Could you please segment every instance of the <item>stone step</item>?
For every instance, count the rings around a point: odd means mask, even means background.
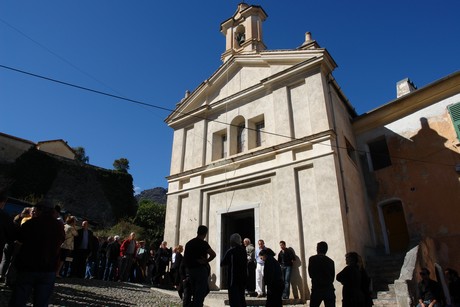
[[[377,298],[373,300],[374,303],[374,307],[398,307],[396,297],[394,286],[394,284],[389,284],[388,286],[389,290],[387,291],[381,291],[377,292]]]
[[[266,298],[248,298],[248,296],[245,300],[248,307],[249,306],[253,307],[260,306],[265,306],[266,304]],[[294,299],[286,299],[282,300],[282,305],[285,306],[293,306],[298,305],[305,306],[305,301],[304,301],[300,299],[296,299],[292,298]],[[230,304],[228,299],[227,298],[224,302],[225,306],[229,306]]]
[[[386,300],[396,299],[395,298],[395,293],[393,293],[385,291],[379,291],[377,294],[377,299]]]
[[[366,269],[369,275],[372,280],[374,293],[379,291],[388,290],[387,285],[393,283],[399,277],[401,268],[404,260],[404,254],[398,254],[396,255],[377,255],[371,256],[366,258]]]
[[[373,307],[399,307],[397,303],[395,302],[397,301],[393,302],[383,301],[382,302],[377,300],[374,300],[374,304]]]

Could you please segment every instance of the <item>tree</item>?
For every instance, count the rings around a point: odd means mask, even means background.
[[[160,246],[159,245],[163,239],[165,225],[166,205],[156,203],[150,200],[143,199],[139,202],[139,206],[136,215],[134,219],[134,224],[144,228],[144,234],[146,238],[156,246]]]
[[[75,160],[80,162],[84,164],[90,163],[89,162],[89,156],[86,155],[85,148],[83,147],[76,147],[72,148],[75,153]]]
[[[128,173],[129,167],[129,160],[125,158],[122,158],[115,160],[113,164],[114,169],[121,172],[126,173]]]

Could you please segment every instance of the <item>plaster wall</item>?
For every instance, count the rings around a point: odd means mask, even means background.
[[[0,162],[5,163],[12,163],[21,155],[32,147],[35,145],[32,143],[21,141],[13,138],[7,137],[0,135]]]
[[[447,106],[460,102],[460,94],[450,97],[420,110],[414,112],[404,117],[392,122],[385,124],[378,128],[363,133],[357,136],[357,142],[360,147],[365,147],[367,143],[387,132],[395,133],[404,138],[408,139],[417,134],[421,127],[420,118],[430,118],[431,121],[445,121],[450,119],[446,117],[446,113],[449,117]]]
[[[55,142],[50,142],[42,143],[38,144],[38,149],[45,152],[60,156],[66,158],[71,159],[75,159],[75,153],[69,149],[67,145],[61,141],[53,141]]]
[[[185,133],[185,129],[178,129],[174,131],[172,148],[171,161],[170,174],[176,174],[182,171],[182,159],[184,147],[184,142],[183,144]]]
[[[219,94],[210,101],[208,102],[211,104],[216,101],[218,101],[242,90],[250,87],[259,83],[261,80],[269,75],[270,71],[269,67],[252,66],[241,68],[235,71],[227,71],[222,78],[223,85],[219,89]]]
[[[326,101],[329,99],[326,92],[329,85],[325,82],[325,76],[319,71],[314,71],[305,80],[305,90],[304,94],[306,98],[305,102],[308,106],[309,110],[309,116],[302,119],[303,124],[310,122],[311,130],[313,134],[326,130],[331,129],[331,114],[326,105]],[[301,137],[306,135],[296,135],[296,137]]]
[[[375,246],[375,234],[374,226],[371,222],[372,218],[371,210],[366,201],[364,180],[361,175],[358,152],[351,150],[347,153],[347,140],[355,150],[357,147],[356,140],[350,123],[351,119],[349,114],[334,88],[330,86],[330,91],[327,96],[330,100],[328,107],[328,111],[331,115],[329,118],[334,129],[337,135],[335,141],[332,145],[338,157],[336,158],[341,160],[337,169],[336,177],[341,178],[339,187],[342,196],[344,205],[341,209],[344,231],[346,235],[347,251],[355,251],[362,255],[368,254],[366,248],[371,248]]]
[[[457,220],[459,211],[458,206],[460,202],[460,187],[459,176],[454,167],[460,163],[460,155],[457,137],[446,106],[460,101],[460,95],[455,95],[430,105],[409,115],[357,136],[359,146],[362,150],[367,151],[367,143],[380,136],[385,135],[391,158],[391,166],[372,172],[368,185],[374,187],[375,192],[369,195],[369,203],[373,210],[378,242],[383,245],[385,234],[385,225],[380,224],[376,217],[379,209],[378,205],[393,200],[401,200],[409,234],[412,241],[416,241],[424,237],[430,237],[445,242],[451,242],[460,236],[460,226]],[[455,245],[446,244],[447,254],[454,254],[449,250],[456,249]]]
[[[210,183],[192,190],[194,195],[193,200],[189,196],[181,197],[179,192],[168,196],[167,217],[166,223],[165,240],[177,244],[184,244],[196,235],[196,228],[199,224],[196,216],[202,216],[202,222],[209,226],[208,241],[217,253],[217,259],[221,259],[225,251],[221,250],[222,240],[229,239],[221,237],[221,219],[223,214],[249,208],[256,210],[255,219],[255,240],[264,239],[267,246],[278,252],[279,240],[285,240],[289,246],[293,248],[300,259],[293,282],[297,287],[299,297],[306,298],[310,281],[307,275],[307,263],[310,256],[316,254],[316,243],[323,240],[328,241],[330,248],[329,256],[336,261],[336,270],[343,268],[346,246],[342,224],[341,203],[335,169],[336,165],[334,155],[330,153],[298,161],[293,161],[294,154],[288,152],[281,154],[286,157],[273,160],[286,162],[276,167],[262,170],[251,180],[251,176],[245,175],[234,177],[229,169],[226,181]],[[217,260],[212,265],[212,272],[216,277],[216,287],[220,287],[220,268]],[[292,159],[287,163],[288,156]],[[336,285],[339,290],[341,285]],[[174,232],[180,232],[179,236]]]

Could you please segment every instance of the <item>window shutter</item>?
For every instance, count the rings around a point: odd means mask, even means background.
[[[457,137],[460,141],[460,103],[457,103],[450,106],[448,106],[448,109],[452,119],[453,125],[455,129],[457,134]]]

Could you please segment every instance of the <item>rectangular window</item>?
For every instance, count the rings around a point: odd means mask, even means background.
[[[224,158],[226,159],[228,151],[227,132],[225,129],[220,131],[213,133],[212,146],[212,161]]]
[[[264,121],[262,121],[255,124],[256,136],[256,147],[258,147],[262,146],[265,142],[264,131],[265,125]]]
[[[267,142],[267,139],[265,131],[265,122],[263,113],[249,119],[248,122],[248,133],[247,131],[248,139],[248,148],[249,150],[264,146],[266,146]]]
[[[368,144],[370,157],[371,157],[372,167],[374,171],[387,167],[392,165],[390,156],[387,144],[385,137],[378,139]]]
[[[347,153],[348,155],[356,165],[357,162],[356,159],[356,153],[355,149],[348,140],[349,139],[345,138]]]
[[[458,103],[448,106],[448,110],[451,116],[452,121],[457,135],[457,137],[460,141],[460,103]]]

